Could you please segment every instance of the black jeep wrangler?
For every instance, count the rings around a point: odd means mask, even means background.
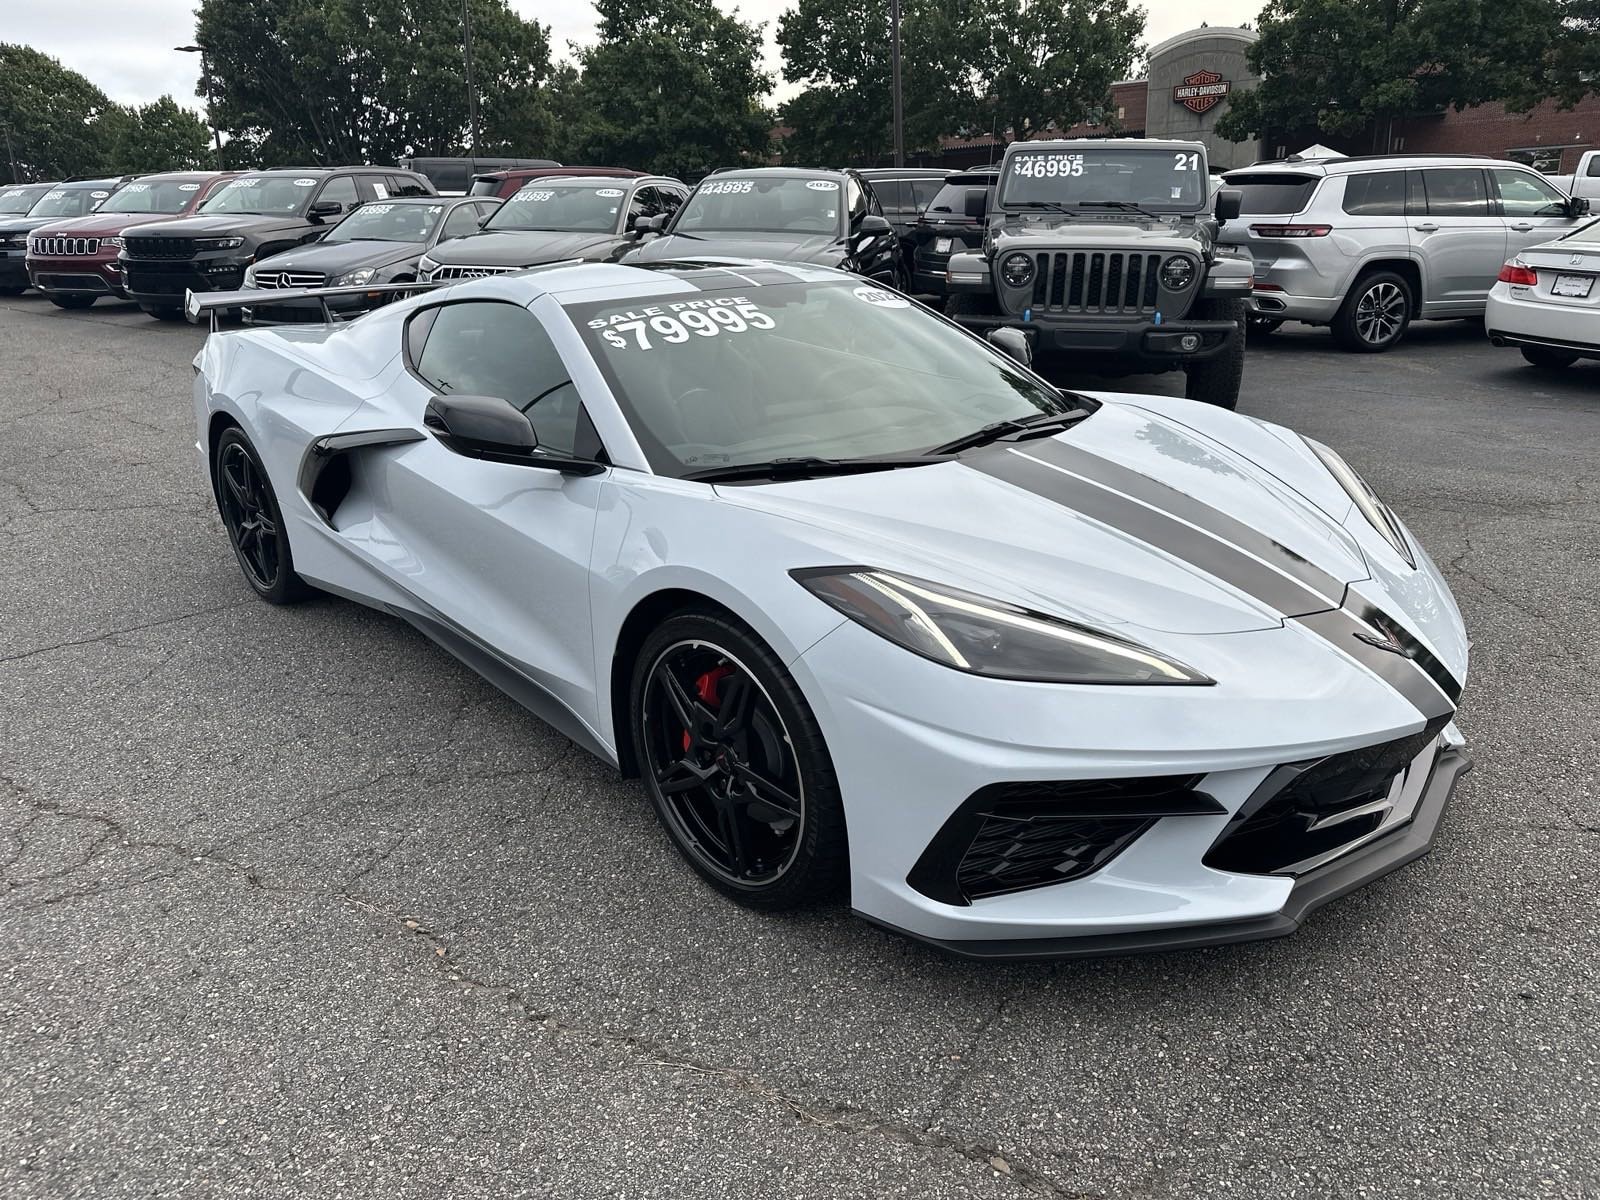
[[[1237,401],[1243,371],[1246,301],[1252,286],[1252,261],[1216,244],[1219,225],[1239,215],[1239,193],[1223,188],[1212,205],[1205,146],[1196,142],[1112,139],[1013,143],[1005,152],[993,190],[968,193],[967,212],[985,223],[982,249],[951,255],[946,269],[951,316],[973,329],[1017,328],[1024,331],[1041,361],[1056,356],[1106,375],[1186,370],[1186,396],[1232,409]]]

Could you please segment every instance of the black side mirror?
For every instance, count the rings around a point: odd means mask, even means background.
[[[1032,358],[1032,342],[1022,330],[1016,328],[1003,326],[990,329],[986,335],[986,340],[1007,355],[1024,366],[1031,366]]]
[[[640,216],[633,219],[632,232],[637,235],[641,236],[652,233],[657,233],[663,228],[667,218],[666,214],[659,214],[652,216]]]
[[[564,474],[590,475],[602,472],[606,468],[599,462],[546,451],[541,448],[532,424],[526,415],[505,399],[479,395],[437,395],[430,400],[425,411],[424,423],[448,449],[465,456],[489,461],[558,470]]]
[[[1587,197],[1573,196],[1567,200],[1567,215],[1571,217],[1580,217],[1589,214],[1591,207],[1591,202]]]
[[[320,200],[313,203],[310,208],[308,214],[311,219],[318,220],[331,216],[337,216],[343,212],[343,207],[338,201]]]
[[[1217,191],[1214,202],[1214,213],[1220,224],[1238,218],[1241,214],[1243,195],[1241,190],[1224,186]]]
[[[861,218],[855,230],[855,236],[860,240],[865,241],[888,235],[893,233],[893,226],[885,217],[869,213]]]

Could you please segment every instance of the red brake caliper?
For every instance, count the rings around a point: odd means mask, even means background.
[[[722,680],[731,673],[731,668],[725,665],[716,667],[698,677],[695,684],[696,692],[700,700],[713,710],[719,706],[718,691]],[[689,750],[692,740],[690,732],[686,729],[683,735],[683,746],[685,753]]]

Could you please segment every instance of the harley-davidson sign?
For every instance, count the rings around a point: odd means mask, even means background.
[[[1222,101],[1230,92],[1231,82],[1214,71],[1201,70],[1185,77],[1182,83],[1173,88],[1173,100],[1197,114],[1203,114]]]

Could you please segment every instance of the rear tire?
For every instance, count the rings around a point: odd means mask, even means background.
[[[1185,369],[1187,377],[1185,395],[1190,399],[1228,409],[1236,409],[1244,370],[1247,309],[1245,301],[1238,299],[1215,299],[1200,302],[1192,315],[1198,320],[1230,320],[1237,325],[1238,331],[1227,347],[1211,358],[1190,364]]]
[[[245,580],[260,598],[271,604],[289,604],[304,598],[314,591],[294,571],[292,554],[281,513],[267,475],[255,451],[240,429],[233,427],[222,432],[212,462],[212,474],[219,511]]]
[[[141,303],[139,308],[148,315],[162,321],[179,321],[184,319],[184,314],[181,306],[159,305],[153,305]]]
[[[748,629],[719,611],[690,609],[667,619],[646,640],[633,667],[628,714],[643,784],[667,833],[689,864],[713,888],[742,905],[764,911],[788,910],[837,899],[846,889],[848,852],[844,813],[836,777],[821,729],[804,697],[777,656]]]
[[[1524,345],[1519,349],[1526,362],[1535,367],[1548,370],[1557,370],[1569,367],[1578,360],[1579,354],[1548,347]]]
[[[1397,272],[1378,270],[1361,276],[1352,288],[1331,324],[1334,341],[1344,349],[1361,353],[1382,353],[1399,344],[1415,314],[1415,301],[1410,283]]]
[[[73,310],[87,309],[93,305],[98,297],[92,296],[60,295],[52,294],[47,297],[52,304],[62,309]]]

